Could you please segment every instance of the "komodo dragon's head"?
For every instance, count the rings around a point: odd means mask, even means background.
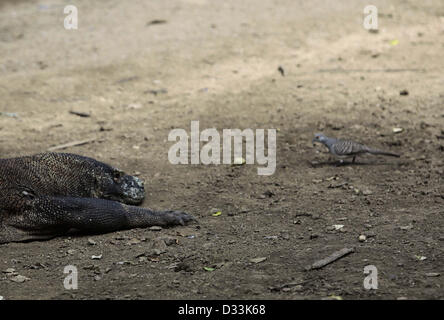
[[[142,180],[134,176],[127,175],[119,169],[108,166],[103,166],[100,174],[96,175],[96,192],[98,197],[111,200],[122,202],[126,204],[137,205],[142,203],[145,197],[144,184]]]

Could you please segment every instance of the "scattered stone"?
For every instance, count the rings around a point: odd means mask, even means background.
[[[362,242],[366,241],[367,237],[364,235],[360,235],[358,239],[359,239],[360,242]]]
[[[341,183],[333,184],[333,183],[328,186],[328,188],[340,188],[344,186],[348,185],[348,182],[343,182]]]
[[[136,238],[133,238],[129,240],[127,244],[129,245],[133,245],[138,244],[141,242],[140,240]]]
[[[406,230],[404,231],[409,230],[413,228],[413,226],[414,225],[410,224],[406,226],[402,226],[398,227],[402,230]]]
[[[253,258],[249,260],[250,262],[255,263],[255,264],[260,263],[268,259],[265,257],[259,257],[257,258]]]
[[[396,127],[392,129],[393,133],[394,133],[397,134],[395,133],[400,133],[404,131],[404,129],[399,127]]]
[[[102,254],[98,255],[93,255],[91,258],[91,259],[96,260],[101,260],[102,258]]]
[[[17,271],[13,268],[7,268],[7,269],[3,271],[3,273],[10,274],[16,273],[14,272]]]
[[[268,190],[266,191],[265,191],[263,195],[266,197],[270,197],[269,198],[275,195],[272,191]]]
[[[158,226],[153,226],[148,229],[151,231],[161,231],[162,229],[162,227]]]
[[[436,273],[435,272],[431,273],[426,273],[426,276],[429,277],[439,277],[440,275],[440,273]]]
[[[165,252],[166,252],[167,246],[167,245],[164,240],[160,238],[156,238],[152,243],[151,248],[153,249],[157,249],[161,251],[162,253]]]
[[[159,240],[164,242],[166,246],[169,246],[179,244],[179,242],[177,238],[169,236],[164,236],[162,237],[156,238],[155,241]]]
[[[401,96],[405,96],[409,95],[409,94],[408,90],[401,90],[400,93]]]
[[[234,160],[233,165],[244,165],[246,162],[246,160],[242,157],[236,157]]]
[[[135,264],[130,261],[120,261],[115,264],[120,265],[132,265]]]
[[[367,238],[371,238],[376,237],[376,233],[371,231],[369,231],[365,233],[365,235]]]
[[[320,214],[314,213],[316,214],[312,214],[311,216],[313,220],[316,220],[320,219]]]
[[[96,245],[97,244],[93,239],[89,238],[88,240],[88,244],[91,245]]]
[[[151,249],[151,251],[149,253],[150,256],[158,256],[166,252],[167,251],[163,249],[153,248],[155,249]]]
[[[142,104],[140,103],[131,103],[127,105],[127,109],[134,110],[140,109],[142,108]]]
[[[9,279],[12,281],[18,283],[22,283],[26,281],[28,281],[31,279],[29,278],[21,275],[17,275]]]

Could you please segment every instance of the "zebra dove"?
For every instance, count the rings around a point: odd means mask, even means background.
[[[342,164],[343,160],[340,158],[353,158],[352,162],[354,163],[357,155],[366,154],[380,155],[396,157],[400,157],[400,155],[393,153],[384,151],[377,149],[371,148],[367,146],[353,141],[340,139],[330,138],[321,133],[317,133],[312,141],[314,145],[314,143],[318,142],[324,144],[328,148],[330,153],[338,158]]]

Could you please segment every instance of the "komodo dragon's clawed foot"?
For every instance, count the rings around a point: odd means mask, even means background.
[[[170,210],[166,211],[162,211],[162,219],[164,222],[166,226],[184,225],[188,223],[193,221],[197,221],[193,216],[187,213],[180,211],[175,211]]]

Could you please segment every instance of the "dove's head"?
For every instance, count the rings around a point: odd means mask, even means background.
[[[316,133],[312,141],[313,144],[317,142],[325,144],[328,139],[329,138],[324,135],[325,134],[320,133]]]

